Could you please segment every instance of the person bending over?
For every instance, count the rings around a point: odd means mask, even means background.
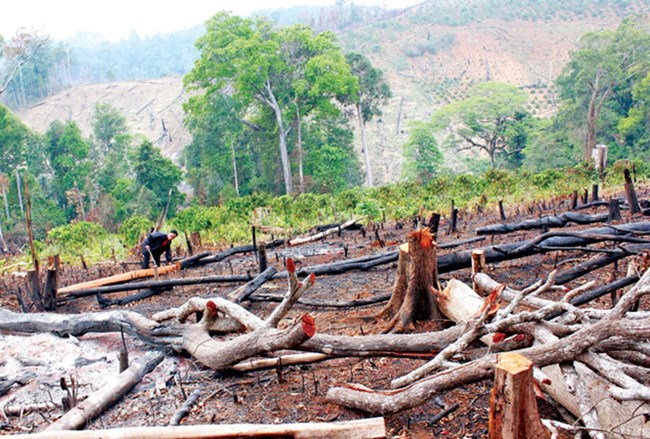
[[[153,258],[156,267],[160,267],[160,261],[162,253],[165,253],[167,263],[172,263],[171,244],[174,238],[178,236],[177,230],[172,230],[168,233],[160,232],[153,232],[149,234],[142,244],[142,268],[148,268],[150,259]]]

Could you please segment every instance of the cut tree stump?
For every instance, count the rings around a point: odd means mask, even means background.
[[[541,422],[535,398],[532,362],[522,355],[512,352],[497,355],[494,386],[491,393],[489,423],[489,439],[527,439],[531,438],[540,439],[552,437]]]
[[[396,332],[401,332],[412,329],[416,321],[439,319],[440,315],[433,296],[430,291],[430,287],[438,288],[437,269],[437,246],[428,227],[409,233],[408,246],[400,246],[397,278],[393,295],[384,310],[380,312],[379,317],[391,318],[387,329]]]
[[[627,201],[630,208],[630,214],[633,215],[641,212],[633,181],[630,175],[630,172],[628,168],[624,169],[624,174],[625,182],[624,187],[626,194]]]

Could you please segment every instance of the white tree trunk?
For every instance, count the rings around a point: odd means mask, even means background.
[[[234,178],[234,183],[237,195],[239,196],[240,195],[239,190],[238,180],[238,176],[234,146],[234,142],[231,142],[231,147],[232,159]]]
[[[364,153],[366,172],[366,183],[368,187],[373,187],[373,179],[368,148],[366,141],[365,126],[360,106],[357,105],[357,111],[360,129],[361,137],[362,148]]]

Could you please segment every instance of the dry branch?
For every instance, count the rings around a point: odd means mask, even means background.
[[[148,352],[144,357],[133,362],[129,368],[112,379],[105,385],[71,410],[45,430],[50,431],[73,430],[82,428],[82,427],[120,399],[134,387],[142,378],[145,375],[154,369],[163,360],[163,354],[156,352]],[[58,433],[60,438],[61,433]]]
[[[487,379],[493,374],[497,356],[493,354],[439,373],[418,381],[405,388],[387,391],[377,391],[357,385],[330,388],[327,395],[329,401],[351,408],[362,410],[367,412],[384,414],[397,412],[420,405],[436,394],[464,385]],[[650,320],[633,320],[626,317],[626,313],[632,309],[636,301],[650,293],[650,270],[648,270],[637,284],[621,298],[617,305],[599,320],[593,323],[584,323],[580,328],[561,339],[517,351],[528,358],[538,367],[561,363],[574,360],[577,356],[592,349],[596,349],[598,344],[614,336],[620,336],[644,342],[650,334]]]

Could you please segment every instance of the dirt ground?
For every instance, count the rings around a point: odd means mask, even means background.
[[[196,389],[202,390],[198,402],[182,425],[200,424],[326,422],[359,419],[372,415],[347,409],[327,402],[324,397],[329,387],[348,382],[360,383],[375,389],[388,388],[391,380],[412,370],[427,360],[408,358],[338,358],[319,363],[246,373],[215,372],[204,368],[189,357],[167,355],[164,361],[123,399],[88,425],[87,429],[166,425],[187,396]],[[0,399],[0,406],[52,401],[59,405],[55,410],[4,417],[0,412],[0,434],[26,433],[41,430],[62,415],[59,402],[65,394],[58,384],[62,378],[76,377],[80,395],[87,395],[100,386],[103,377],[117,372],[118,364],[116,354],[121,344],[120,334],[89,334],[78,338],[44,334],[32,335],[0,334],[0,377],[30,371],[37,375],[27,386],[16,388]],[[438,395],[423,406],[385,417],[389,438],[487,438],[490,382],[482,382]],[[269,262],[281,271],[286,258],[293,257],[299,268],[343,259],[356,257],[395,249],[413,229],[413,222],[379,224],[378,234],[388,245],[380,248],[375,234],[352,230],[316,243],[295,247],[279,247],[268,252]],[[395,263],[368,270],[320,277],[304,297],[331,302],[373,297],[391,292],[396,272]],[[289,315],[288,320],[308,311],[315,317],[318,333],[359,335],[380,333],[386,323],[375,318],[385,303],[353,308],[315,307],[297,304]],[[566,250],[488,266],[489,274],[499,281],[519,289],[542,279],[555,267],[565,269],[593,255]],[[126,307],[150,317],[155,312],[180,305],[190,298],[222,296],[239,286],[221,284],[180,287]],[[240,254],[221,262],[167,276],[185,277],[256,272],[254,256]],[[493,212],[467,212],[461,212],[460,233],[448,234],[446,219],[441,222],[438,243],[473,237],[475,227],[499,221]],[[83,268],[63,267],[60,286],[134,269],[133,265],[117,263]],[[501,242],[523,240],[539,235],[538,230],[488,238],[481,242],[447,250],[440,250],[439,254]],[[94,296],[71,301],[58,309],[59,314],[101,311]],[[0,284],[0,306],[18,311],[19,307],[11,291],[17,280],[7,276]],[[625,277],[626,263],[592,272],[588,277],[601,285],[613,277]],[[508,209],[509,222],[540,216],[539,205]],[[245,307],[260,317],[266,317],[278,303],[263,301],[244,302]],[[286,279],[266,282],[257,292],[281,294],[287,289]],[[151,348],[128,336],[126,342],[132,360]],[[541,398],[538,402],[543,417],[561,419],[551,404]],[[452,277],[469,282],[471,272],[467,269],[440,276],[443,283]],[[544,215],[566,211],[568,200],[554,200]],[[416,330],[424,331],[450,324],[444,321],[421,324]],[[611,298],[600,298],[595,306],[611,307]],[[438,415],[456,404],[458,408],[438,420]],[[648,196],[647,188],[638,192],[641,199]],[[110,294],[114,299],[129,293]],[[640,216],[633,221],[644,221],[648,218]],[[577,279],[573,286],[586,280]]]

